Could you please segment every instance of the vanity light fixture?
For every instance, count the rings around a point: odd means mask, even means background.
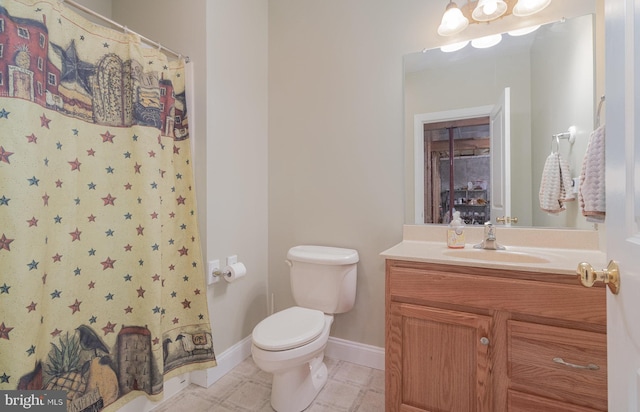
[[[493,47],[502,41],[502,34],[496,34],[494,35],[486,36],[474,39],[470,41],[468,40],[446,45],[440,47],[440,51],[447,53],[454,52],[463,49],[467,44],[471,43],[474,48],[486,48]],[[533,26],[512,30],[506,33],[512,36],[523,36],[532,33],[541,27],[541,25],[535,25]]]
[[[551,2],[551,0],[467,0],[466,4],[460,8],[453,1],[449,0],[440,25],[437,31],[440,36],[451,36],[460,33],[471,24],[487,23],[506,16],[513,15],[519,17],[525,17],[538,13],[547,7]]]
[[[437,30],[438,34],[442,36],[450,36],[461,32],[469,25],[469,21],[462,13],[457,4],[452,1],[449,1],[444,14],[440,25]]]

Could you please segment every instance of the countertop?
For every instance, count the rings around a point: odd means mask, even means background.
[[[606,254],[599,248],[599,232],[559,229],[506,228],[497,227],[497,242],[507,248],[503,251],[481,250],[472,247],[482,240],[483,227],[467,227],[466,232],[466,245],[464,249],[451,249],[446,246],[446,226],[438,226],[428,225],[422,226],[406,225],[404,229],[402,242],[382,252],[381,256],[387,259],[500,269],[510,269],[543,273],[575,275],[579,262],[589,262],[597,271],[607,266]]]

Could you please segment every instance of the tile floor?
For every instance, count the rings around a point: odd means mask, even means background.
[[[153,412],[172,412],[177,411],[200,412],[273,412],[270,402],[271,375],[258,369],[250,356],[240,364],[209,388],[191,385],[153,410]],[[384,412],[384,371],[365,367],[348,362],[325,358],[329,374],[328,382],[305,412]]]

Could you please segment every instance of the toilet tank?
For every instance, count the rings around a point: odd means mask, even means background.
[[[297,306],[320,310],[328,314],[342,313],[351,310],[355,303],[358,254],[357,250],[323,246],[304,245],[291,248],[287,255],[287,262],[290,267],[290,279],[293,296]]]

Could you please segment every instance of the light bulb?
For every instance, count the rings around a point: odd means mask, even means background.
[[[491,0],[486,2],[483,7],[483,11],[485,15],[491,15],[496,12],[497,8],[497,3],[495,0]]]
[[[479,0],[477,4],[472,13],[472,18],[477,21],[491,21],[496,19],[500,17],[506,13],[508,7],[504,0]]]
[[[462,13],[455,3],[451,2],[448,6],[444,14],[440,25],[437,31],[439,35],[444,36],[450,36],[458,33],[464,30],[468,26],[469,22],[468,20]]]
[[[528,16],[539,12],[548,6],[551,2],[551,0],[519,0],[513,9],[513,13],[515,16],[522,17]]]

